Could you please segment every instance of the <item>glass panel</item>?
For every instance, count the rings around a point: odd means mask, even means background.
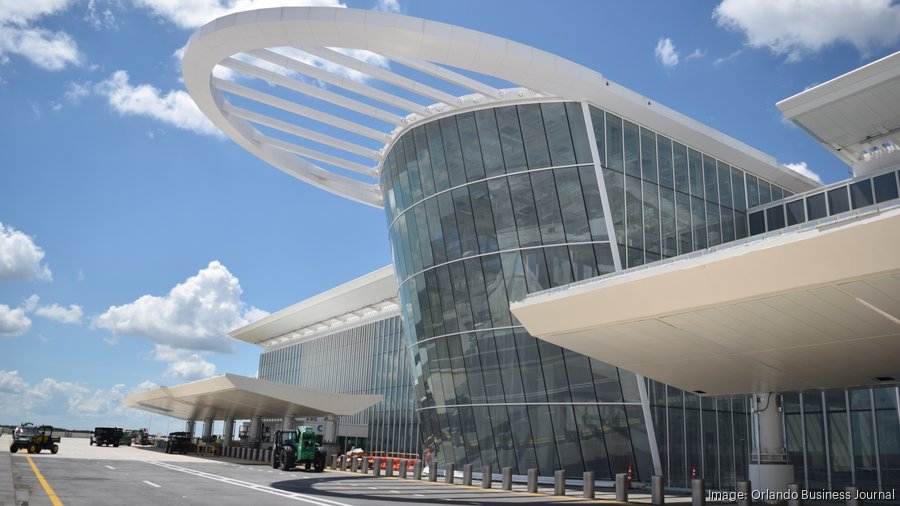
[[[566,242],[580,242],[589,241],[591,237],[587,214],[577,168],[556,169],[554,172],[558,192],[566,238]]]
[[[520,245],[524,247],[531,246],[535,246],[540,244],[540,232],[533,194],[532,193],[531,182],[528,174],[517,174],[508,177],[510,191]]]
[[[760,205],[759,186],[758,181],[756,177],[746,173],[748,207],[752,208]]]
[[[572,269],[569,260],[569,254],[567,246],[558,246],[556,247],[548,247],[544,249],[544,253],[547,263],[550,286],[555,287],[561,286],[572,282]]]
[[[610,470],[602,423],[599,414],[598,406],[575,405],[574,409],[576,422],[578,426],[578,440],[580,441],[586,469],[595,471],[595,479],[608,480],[613,478]]]
[[[691,199],[692,212],[691,213],[692,217],[694,241],[694,250],[703,249],[707,247],[707,240],[706,217],[704,202],[702,199],[695,197]]]
[[[660,220],[659,216],[660,206],[657,193],[659,188],[654,184],[645,181],[643,184],[643,195],[644,243],[647,263],[657,261],[661,258],[662,252],[660,246]]]
[[[804,419],[806,434],[808,486],[812,489],[827,489],[827,465],[824,438],[824,424],[822,416],[822,402],[821,393],[802,393],[803,403]]]
[[[721,213],[722,237],[722,242],[725,243],[735,240],[735,228],[733,211],[726,207],[721,207]]]
[[[539,104],[528,104],[518,106],[520,124],[522,131],[527,161],[529,169],[542,168],[550,166],[550,159],[548,146]]]
[[[543,118],[550,151],[550,159],[553,166],[568,165],[575,165],[575,154],[566,113],[566,108],[564,103],[557,102],[555,103],[541,103],[540,107]]]
[[[765,216],[764,211],[757,211],[750,214],[749,217],[750,237],[751,236],[762,234],[766,232],[765,223]]]
[[[760,205],[766,204],[772,201],[770,183],[759,178],[759,191]]]
[[[457,126],[456,118],[451,116],[443,118],[439,120],[444,149],[450,180],[450,185],[454,187],[466,183],[466,177],[462,153]]]
[[[876,203],[880,203],[889,200],[898,198],[898,192],[896,180],[894,171],[893,172],[874,177],[873,177],[875,200]]]
[[[827,192],[829,211],[829,215],[832,216],[836,214],[848,211],[850,209],[849,204],[849,200],[846,186],[841,186],[843,187],[836,188]]]
[[[475,228],[474,217],[467,187],[463,187],[452,190],[453,204],[456,212],[457,224],[459,232],[459,239],[462,255],[464,257],[478,254],[478,246],[477,233]]]
[[[738,211],[745,211],[747,208],[747,198],[745,194],[744,173],[735,167],[732,167],[732,185],[734,209]]]
[[[805,222],[804,202],[802,199],[787,203],[786,205],[787,225],[793,225]]]
[[[543,249],[530,249],[521,251],[525,275],[526,286],[529,293],[544,290],[551,288]]]
[[[718,191],[717,174],[716,161],[712,158],[706,155],[703,155],[703,161],[704,181],[706,201],[717,203],[719,195]]]
[[[676,213],[675,202],[675,192],[668,188],[660,187],[660,214],[661,230],[662,254],[664,258],[672,257],[677,255]]]
[[[897,397],[897,392],[895,388],[879,388],[874,390],[876,423],[880,458],[882,485],[882,490],[895,490],[900,484],[900,420],[898,420]]]
[[[623,172],[624,168],[622,136],[623,135],[621,118],[606,112],[606,135],[607,163],[606,167],[618,172]]]
[[[686,194],[689,193],[690,186],[689,181],[690,180],[689,175],[687,157],[687,150],[685,146],[676,142],[673,142],[673,152],[675,185],[675,189]]]
[[[589,164],[593,163],[584,117],[584,114],[580,103],[574,102],[567,102],[565,105],[577,162],[579,164]]]
[[[603,424],[603,429],[605,436],[612,474],[626,473],[629,466],[634,464],[627,418],[623,406],[607,405],[599,405],[601,420]]]
[[[690,199],[686,194],[679,192],[675,192],[676,208],[677,229],[678,237],[678,255],[685,254],[693,251],[691,216]]]
[[[719,207],[716,203],[708,202],[706,204],[707,227],[708,235],[708,244],[710,247],[715,246],[721,243],[721,233],[719,213]]]
[[[624,165],[626,174],[637,178],[641,178],[640,157],[640,144],[639,129],[637,125],[624,119]]]
[[[824,193],[817,194],[806,197],[807,220],[811,221],[826,217],[827,215],[826,199]]]
[[[733,209],[732,181],[731,179],[729,166],[719,161],[717,172],[718,176],[719,198],[719,202],[721,206]]]
[[[617,245],[624,246],[625,242],[625,209],[624,186],[624,176],[620,173],[605,168],[603,171],[607,195],[609,202]]]
[[[767,226],[768,231],[778,230],[779,229],[784,228],[785,224],[784,207],[779,205],[766,210]]]
[[[693,149],[689,149],[688,152],[688,163],[690,178],[691,197],[704,198],[704,186],[702,162],[702,157],[700,153]]]
[[[644,264],[642,208],[641,179],[629,176],[625,176],[626,192],[626,227],[627,264],[628,268]]]
[[[872,205],[874,201],[870,178],[865,180],[856,182],[849,185],[852,208],[856,209],[867,206]]]
[[[491,203],[489,197],[487,184],[483,181],[469,185],[469,192],[474,215],[478,246],[481,253],[493,252],[498,250],[498,241],[491,209]]]
[[[575,282],[597,276],[598,272],[593,246],[587,243],[583,245],[569,245],[569,250],[570,258]]]
[[[594,134],[595,142],[599,158],[600,167],[607,167],[606,154],[606,137],[604,125],[605,123],[605,112],[592,106],[589,106],[592,127]]]
[[[435,190],[440,191],[449,188],[449,174],[447,168],[441,133],[438,121],[433,121],[425,125],[426,132],[429,150],[429,157],[431,164],[435,181]]]
[[[413,131],[413,136],[419,171],[424,196],[426,197],[434,194],[435,188],[434,179],[429,156],[428,143],[424,126],[418,126]]]
[[[839,390],[825,391],[827,414],[828,438],[830,452],[831,476],[831,482],[832,490],[841,490],[847,486],[852,485],[852,457],[850,450],[848,427],[847,408],[844,390]]]
[[[591,235],[591,239],[595,241],[605,241],[609,239],[597,178],[597,174],[593,167],[583,166],[578,168],[579,177],[584,198]]]
[[[464,113],[457,116],[460,139],[461,144],[466,175],[469,182],[480,180],[485,177],[485,171],[482,156],[482,152],[476,127],[476,122],[474,113]]]
[[[657,138],[658,168],[660,185],[667,188],[674,188],[673,156],[672,151],[672,141],[660,135]]]
[[[496,117],[493,109],[483,109],[474,112],[479,140],[482,152],[485,173],[487,177],[503,174],[505,170]]]
[[[642,128],[640,130],[641,173],[644,180],[655,182],[657,181],[656,134],[652,131]]]
[[[780,187],[776,185],[772,184],[771,186],[772,200],[773,202],[779,200],[783,199],[783,189]]]
[[[508,106],[495,109],[506,171],[510,173],[525,170],[526,166],[525,154],[516,106]]]
[[[519,246],[518,236],[516,226],[507,178],[499,178],[487,181],[487,185],[489,193],[491,206],[499,250],[505,250],[516,248]]]
[[[552,171],[538,171],[531,174],[532,188],[540,189],[535,194],[535,202],[543,245],[558,244],[565,242],[565,232],[563,228],[562,218],[553,175]]]

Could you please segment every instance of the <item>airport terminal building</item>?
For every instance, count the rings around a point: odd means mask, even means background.
[[[689,488],[691,476],[704,477],[708,487],[727,490],[748,477],[758,484],[768,469],[809,489],[889,490],[900,486],[900,258],[900,186],[900,52],[779,103],[784,114],[851,166],[854,178],[824,187],[757,150],[568,61],[511,41],[449,25],[381,12],[320,8],[283,8],[233,14],[206,25],[191,38],[184,55],[185,84],[202,111],[230,138],[275,167],[317,187],[384,211],[394,264],[232,332],[233,337],[262,346],[259,378],[315,390],[383,396],[383,401],[339,422],[370,450],[433,454],[437,465],[509,467],[519,476],[536,467],[545,477],[562,468],[572,477],[589,470],[605,481],[631,467],[637,482],[659,473],[671,488]],[[342,49],[362,50],[381,58],[373,61]]]

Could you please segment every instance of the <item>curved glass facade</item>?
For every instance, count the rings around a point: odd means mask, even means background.
[[[659,191],[653,193],[650,185],[675,179],[674,155],[669,154],[671,173],[661,176],[656,160],[668,154],[657,154],[656,134],[596,109],[573,102],[539,102],[484,109],[433,120],[407,131],[395,142],[382,167],[382,184],[409,354],[415,383],[421,436],[439,464],[510,467],[519,475],[534,467],[544,476],[564,468],[572,477],[591,469],[598,479],[609,479],[633,465],[636,480],[648,480],[654,469],[645,413],[656,423],[654,443],[671,486],[684,485],[693,465],[698,471],[718,465],[720,440],[739,441],[740,449],[729,445],[730,456],[745,453],[747,438],[746,409],[731,410],[731,399],[723,400],[722,409],[703,409],[699,397],[649,381],[650,393],[664,391],[651,408],[649,399],[642,400],[636,375],[531,337],[509,311],[509,302],[523,299],[526,294],[615,271],[618,253],[611,245],[611,235],[622,251],[621,267],[653,259],[664,255],[662,230]],[[653,173],[641,174],[641,134],[653,134]],[[743,475],[747,460],[728,467],[724,483]],[[670,465],[669,453],[699,456]],[[728,432],[718,430],[718,416],[728,419]],[[645,240],[644,218],[657,240]],[[673,401],[677,393],[682,416],[676,417]],[[598,180],[595,157],[605,176]],[[657,204],[643,197],[644,186]],[[744,406],[745,398],[737,398],[734,405]],[[731,419],[738,417],[737,436]],[[670,236],[679,233],[674,222]],[[689,248],[695,246],[688,230]]]

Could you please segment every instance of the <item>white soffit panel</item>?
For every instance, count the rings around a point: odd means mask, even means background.
[[[591,70],[564,59],[518,43],[460,27],[385,12],[321,7],[287,7],[243,12],[222,17],[200,28],[190,39],[183,54],[184,84],[202,112],[233,141],[283,171],[327,191],[376,207],[384,205],[378,185],[382,161],[396,137],[415,125],[433,118],[508,102],[560,99],[590,102],[796,192],[814,188],[816,183],[778,164],[774,158],[614,83]]]

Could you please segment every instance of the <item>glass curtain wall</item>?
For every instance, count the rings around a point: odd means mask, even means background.
[[[260,356],[259,377],[265,380],[299,386],[305,388],[344,394],[384,395],[384,401],[354,415],[340,418],[339,424],[368,424],[367,440],[363,447],[368,451],[419,453],[418,423],[415,417],[415,398],[402,330],[401,318],[397,315],[342,330],[320,337],[263,352]]]
[[[786,430],[786,442],[791,463],[795,465],[795,478],[808,489],[841,490],[853,484],[866,491],[890,491],[900,488],[900,409],[898,403],[900,392],[896,387],[883,388],[819,391],[783,394],[783,417]]]

